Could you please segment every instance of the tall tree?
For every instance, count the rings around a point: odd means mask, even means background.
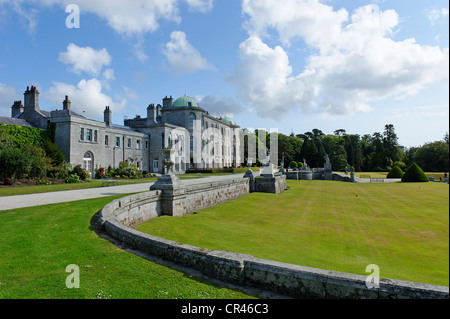
[[[443,140],[448,146],[449,144],[449,134],[447,131],[444,136]]]
[[[384,136],[383,141],[384,151],[386,156],[393,162],[399,160],[399,154],[397,149],[398,145],[398,140],[397,135],[396,135],[394,126],[391,124],[387,124],[383,133]]]
[[[424,171],[433,172],[441,172],[449,170],[449,145],[442,141],[435,141],[437,142],[428,143],[417,149],[414,155],[414,160]]]
[[[344,129],[337,129],[339,130],[335,130],[334,133],[336,136],[344,136],[346,134],[346,130]]]
[[[360,137],[361,136],[352,134],[350,135],[345,135],[344,138],[344,142],[345,142],[344,146],[347,153],[347,161],[355,170],[360,171],[363,163],[361,143],[360,141]]]
[[[347,154],[344,147],[344,141],[343,137],[339,136],[330,135],[326,135],[320,140],[323,146],[326,154],[328,154],[333,170],[340,171],[344,171],[345,167],[349,165],[347,161]]]

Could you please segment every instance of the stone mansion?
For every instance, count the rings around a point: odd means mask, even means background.
[[[241,141],[240,127],[229,117],[213,117],[191,97],[184,96],[175,100],[171,97],[164,97],[162,105],[150,104],[147,108],[147,118],[124,119],[124,125],[112,124],[112,110],[106,105],[104,112],[104,121],[89,119],[71,110],[71,102],[66,95],[61,109],[50,111],[41,110],[39,104],[39,91],[32,85],[24,93],[24,101],[15,101],[11,108],[11,117],[0,117],[0,122],[7,124],[15,124],[47,129],[51,126],[55,128],[55,142],[64,154],[67,161],[74,165],[81,165],[93,175],[95,168],[106,167],[117,167],[122,160],[136,165],[140,170],[155,173],[164,173],[161,150],[167,148],[175,149],[173,160],[174,164],[173,169],[175,173],[183,173],[190,168],[199,169],[236,167],[241,164]]]

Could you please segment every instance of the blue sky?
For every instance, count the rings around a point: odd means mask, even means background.
[[[186,94],[196,98],[203,107],[216,116],[231,115],[242,128],[276,129],[283,134],[307,132],[317,127],[328,135],[343,127],[348,133],[364,135],[383,131],[385,124],[394,124],[401,145],[410,147],[441,139],[449,129],[449,3],[443,0],[423,1],[266,0],[136,0],[132,1],[80,0],[0,0],[0,115],[8,116],[14,100],[22,99],[26,86],[35,85],[39,88],[41,108],[47,110],[60,109],[65,95],[69,95],[74,110],[101,121],[105,105],[112,107],[114,123],[122,124],[125,117],[146,116],[146,107],[151,103],[162,103],[162,98],[171,95],[176,98]],[[80,28],[68,28],[66,6],[75,3],[80,11]]]

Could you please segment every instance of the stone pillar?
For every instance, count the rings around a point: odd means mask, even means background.
[[[150,190],[161,190],[161,211],[163,215],[176,216],[182,216],[186,214],[185,203],[185,187],[179,183],[179,179],[172,173],[168,173],[159,177],[157,181],[150,187]]]
[[[266,177],[274,177],[273,168],[273,164],[269,164],[269,166],[264,166],[263,170],[261,174],[261,176]]]
[[[325,163],[324,166],[324,180],[332,180],[332,172],[331,163]]]
[[[173,162],[171,159],[176,150],[172,149],[162,149],[163,163],[165,166],[165,174],[159,177],[157,181],[150,187],[150,190],[161,190],[161,210],[163,215],[176,216],[182,216],[186,214],[185,199],[186,198],[184,185],[181,185],[178,177],[174,175],[172,170]]]
[[[253,174],[253,172],[250,167],[249,168],[244,175],[244,178],[249,178],[249,191],[250,193],[254,192],[254,186],[255,178]]]

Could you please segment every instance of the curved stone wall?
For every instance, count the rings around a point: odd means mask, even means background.
[[[100,213],[100,223],[103,230],[112,237],[146,253],[195,269],[209,276],[228,282],[257,287],[295,298],[424,298],[449,299],[449,287],[380,278],[380,288],[367,289],[365,276],[319,269],[260,259],[252,256],[225,251],[218,251],[182,244],[140,232],[132,228],[151,219],[162,215],[161,206],[162,191],[149,191],[115,200],[105,206]],[[189,188],[184,195],[196,210],[206,208],[201,206],[211,204],[208,200],[204,200],[202,205],[201,197],[205,190],[212,194],[219,190],[226,190],[229,195],[222,195],[224,201],[245,195],[248,188],[243,181],[239,180],[225,185],[221,183],[211,183]],[[219,199],[213,203],[217,204],[223,200]]]

